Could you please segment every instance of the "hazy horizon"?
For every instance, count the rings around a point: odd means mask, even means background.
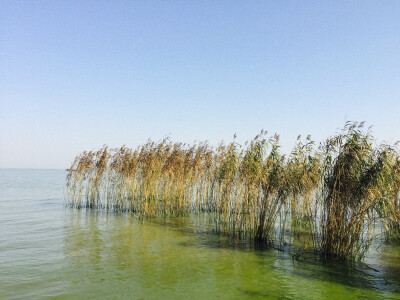
[[[0,168],[67,169],[77,154],[87,150],[96,150],[106,144],[112,147],[128,146],[134,148],[150,139],[157,141],[168,135],[172,141],[190,143],[207,140],[215,146],[220,140],[231,141],[235,132],[240,143],[253,138],[263,129],[280,135],[283,152],[287,153],[295,142],[297,136],[311,134],[317,144],[335,133],[347,120],[366,121],[366,127],[374,124],[373,133],[378,140],[393,143],[400,139],[400,1],[274,2],[252,1],[243,3],[223,1],[186,2],[182,1],[161,2],[87,1],[0,1]]]

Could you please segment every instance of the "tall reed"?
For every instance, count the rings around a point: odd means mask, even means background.
[[[382,145],[374,148],[371,132],[362,130],[362,124],[357,127],[357,123],[347,123],[342,132],[331,138],[322,146],[324,153],[324,163],[321,210],[321,252],[327,255],[346,257],[362,256],[367,250],[374,233],[374,227],[379,219],[386,223],[393,217],[398,216],[398,201],[399,191],[398,187],[399,169],[397,168],[399,156],[392,148]]]
[[[347,258],[361,257],[368,248],[374,232],[374,226],[380,222],[391,236],[400,231],[400,210],[398,197],[400,190],[400,162],[399,153],[396,147],[382,144],[375,146],[371,132],[362,130],[363,124],[347,123],[342,131],[330,138],[316,150],[310,136],[303,140],[299,137],[289,156],[280,153],[279,135],[270,135],[263,131],[243,147],[234,141],[226,145],[222,143],[215,149],[205,142],[192,145],[171,142],[168,138],[158,142],[150,141],[134,150],[126,147],[111,149],[104,147],[98,151],[84,152],[75,158],[67,177],[67,195],[71,206],[130,211],[149,217],[205,212],[211,213],[217,230],[225,231],[233,235],[247,235],[258,241],[285,240],[285,226],[290,224],[291,232],[289,238],[293,241],[300,224],[304,224],[314,250],[326,255]]]

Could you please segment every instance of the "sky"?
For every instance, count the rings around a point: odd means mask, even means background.
[[[146,142],[150,138],[157,141],[169,135],[173,141],[190,142],[207,140],[215,146],[222,140],[231,141],[235,132],[240,143],[253,138],[261,129],[280,134],[283,152],[290,152],[298,134],[311,134],[317,144],[332,135],[348,121],[364,121],[373,126],[373,132],[378,141],[393,143],[400,139],[400,1],[64,1],[28,1],[0,0],[0,168],[68,168],[76,155],[85,150],[96,150],[106,144],[112,147],[128,146],[135,147]]]

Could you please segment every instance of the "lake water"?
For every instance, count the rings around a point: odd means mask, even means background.
[[[324,299],[375,298],[400,299],[400,247],[374,244],[364,263],[352,267],[341,265],[332,261],[322,261],[310,256],[294,260],[290,254],[271,249],[256,249],[246,242],[234,241],[223,235],[215,235],[202,216],[138,220],[133,214],[112,213],[72,209],[65,206],[63,195],[66,173],[62,170],[32,170],[0,169],[0,299],[27,298],[31,299],[54,298],[105,298],[162,299],[166,298],[191,299],[283,298],[304,299]]]

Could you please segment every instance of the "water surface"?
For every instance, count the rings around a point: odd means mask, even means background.
[[[294,261],[290,254],[271,249],[259,249],[244,241],[234,241],[223,235],[215,234],[203,215],[175,218],[160,218],[141,220],[130,214],[71,209],[65,206],[63,195],[66,173],[62,170],[32,170],[0,169],[0,299],[24,298],[37,299],[47,298],[86,298],[90,297],[148,299],[179,298],[203,299],[208,298],[287,298],[300,299],[375,298],[400,299],[400,247],[375,243],[366,259],[366,264],[357,264],[351,267],[332,261],[323,261],[308,255]]]

